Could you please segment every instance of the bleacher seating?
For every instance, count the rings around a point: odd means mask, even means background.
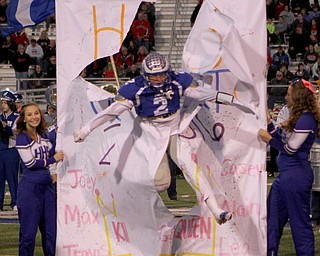
[[[174,70],[181,70],[181,64],[183,48],[191,29],[190,22],[190,18],[193,11],[199,0],[182,0],[178,1],[166,0],[159,0],[155,3],[156,11],[156,17],[155,40],[155,47],[157,51],[169,57],[171,66]]]
[[[4,89],[5,88],[9,88],[13,90],[17,89],[16,88],[16,82],[14,69],[13,69],[11,64],[0,64],[1,75],[0,78],[0,90]]]

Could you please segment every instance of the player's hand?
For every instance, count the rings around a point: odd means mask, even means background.
[[[79,143],[79,142],[83,142],[87,136],[83,130],[79,129],[78,129],[76,130],[75,130],[73,134],[74,138],[74,142]]]
[[[240,110],[245,113],[251,114],[255,114],[255,111],[248,106],[246,106],[235,98],[234,99],[230,105],[234,106]]]
[[[223,92],[218,91],[216,97],[216,102],[222,104],[233,106],[237,108],[243,112],[251,114],[255,114],[255,111],[251,108],[250,107],[245,105],[234,97],[233,95]]]

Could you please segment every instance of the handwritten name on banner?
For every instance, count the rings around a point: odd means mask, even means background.
[[[243,113],[229,106],[206,103],[190,114],[192,121],[184,119],[177,145],[178,160],[186,179],[195,190],[198,202],[188,215],[178,220],[167,209],[155,189],[153,180],[160,161],[167,148],[168,136],[158,137],[159,131],[149,130],[135,120],[135,111],[126,112],[113,122],[108,122],[91,133],[82,144],[73,143],[73,132],[104,108],[99,102],[110,97],[106,92],[78,77],[81,70],[94,60],[118,52],[122,41],[129,29],[141,0],[116,0],[112,1],[98,0],[71,1],[56,0],[57,48],[58,119],[59,130],[57,147],[64,150],[66,157],[58,177],[58,218],[57,255],[153,256],[166,255],[264,255],[266,247],[265,202],[266,194],[265,155],[265,148],[257,141],[256,130],[264,125],[263,120]],[[238,3],[231,0],[206,0],[199,16],[203,18],[201,28],[210,29],[206,34],[215,32],[214,42],[223,44],[223,48],[210,46],[205,50],[220,49],[219,57],[207,72],[212,78],[211,86],[223,91],[236,94],[239,99],[252,103],[265,101],[265,79],[261,71],[265,65],[265,26],[253,15],[243,15],[252,10],[252,0],[245,0]],[[215,197],[221,208],[233,212],[233,219],[221,227],[217,224],[203,201],[207,195]],[[219,24],[206,24],[218,13],[210,10],[217,10],[234,21],[234,29],[238,31],[237,36],[230,30],[228,39],[236,38],[240,43],[228,45],[225,41]],[[261,20],[265,12],[265,1],[257,0],[254,7]],[[233,59],[227,57],[228,50],[238,48]],[[256,106],[262,117],[265,110],[261,104]],[[244,60],[247,65],[237,65]],[[241,59],[244,51],[247,59]],[[214,51],[207,56],[216,56]],[[160,133],[169,134],[165,129]]]

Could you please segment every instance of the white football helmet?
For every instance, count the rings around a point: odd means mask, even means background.
[[[162,55],[158,53],[149,53],[145,58],[142,63],[141,71],[143,76],[148,80],[149,84],[153,86],[158,87],[162,86],[166,81],[167,83],[167,79],[162,83],[152,83],[149,81],[149,77],[156,76],[167,75],[168,78],[168,73],[170,70],[170,66],[168,60]]]

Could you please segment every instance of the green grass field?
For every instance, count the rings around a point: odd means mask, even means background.
[[[19,224],[0,224],[0,255],[18,255],[18,248]],[[166,193],[162,193],[161,197],[168,208],[173,207],[192,207],[196,201],[196,197],[193,191],[187,182],[182,178],[178,178],[177,183],[178,201],[171,201],[168,197]],[[280,246],[279,255],[284,256],[296,256],[293,243],[291,233],[289,228],[285,228],[281,241]],[[315,255],[320,255],[320,235],[319,228],[314,230],[315,240]],[[37,242],[35,250],[35,256],[39,256],[43,255],[41,245],[39,231],[37,237]],[[269,178],[268,182],[272,182],[272,178]]]

